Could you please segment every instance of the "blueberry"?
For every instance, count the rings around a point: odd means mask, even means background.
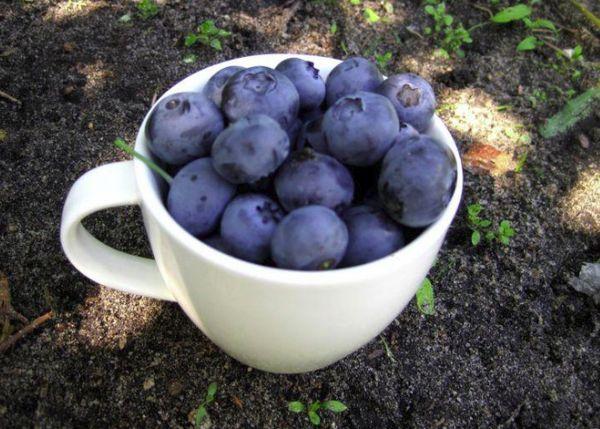
[[[322,128],[325,134],[328,151],[337,159],[343,163],[356,166],[366,166],[373,165],[382,158],[390,147],[399,131],[399,122],[395,111],[391,103],[384,97],[380,95],[361,91],[341,98],[327,110],[323,119]]]
[[[212,158],[214,167],[219,174],[232,183],[237,184],[255,182],[262,178],[266,177],[277,169],[283,162],[289,154],[290,144],[287,134],[273,119],[264,115],[253,115],[241,119],[228,126],[217,138],[212,149]]]
[[[217,174],[213,168],[210,158],[201,158],[188,164],[179,171],[172,182],[167,198],[167,208],[172,217],[187,231],[191,234],[198,237],[205,237],[214,231],[227,204],[235,196],[236,188]]]
[[[150,116],[146,126],[146,135],[149,141],[148,146],[152,153],[161,160],[169,164],[180,165],[209,154],[214,140],[224,127],[224,119],[218,107],[202,93],[185,92],[167,96],[157,103]]]
[[[383,77],[375,65],[366,59],[361,57],[350,57],[335,67],[328,76],[326,83],[326,99],[328,107],[333,105],[337,100],[346,95],[352,94],[359,91],[373,91],[383,82]]]
[[[294,152],[277,173],[275,177],[275,189],[280,202],[287,211],[291,211],[299,207],[309,205],[321,205],[340,212],[351,204],[354,191],[354,184],[351,176],[347,169],[335,159],[327,155],[321,154],[309,148],[305,148],[298,152]]]
[[[378,184],[380,198],[387,212],[395,221],[410,227],[424,227],[436,221],[440,216],[451,199],[456,179],[456,162],[448,148],[427,136],[420,135],[393,146],[386,155],[383,162]]]
[[[401,122],[405,122],[411,125],[420,133],[424,133],[429,127],[436,106],[436,102],[433,90],[430,84],[422,78],[412,73],[392,75],[382,83],[376,92],[385,96],[391,101]]]
[[[394,144],[402,143],[404,141],[418,136],[419,133],[412,125],[402,122],[400,124],[400,130],[398,134],[394,140]]]
[[[217,106],[221,106],[222,97],[222,93],[223,89],[227,82],[230,77],[239,71],[243,70],[245,67],[235,66],[229,66],[222,69],[216,73],[209,79],[204,88],[204,94],[214,102]]]
[[[289,78],[296,88],[298,92],[300,101],[300,110],[311,110],[319,107],[325,98],[325,83],[319,74],[319,70],[314,67],[314,63],[297,58],[289,58],[278,64],[275,69]]]
[[[303,125],[301,120],[299,119],[295,119],[292,125],[286,131],[287,134],[289,139],[290,144],[290,148],[296,148],[297,141],[301,132]]]
[[[257,194],[246,194],[237,197],[231,201],[225,210],[221,222],[221,234],[227,246],[235,256],[250,262],[263,263],[270,257],[270,247],[271,239],[277,225],[285,214],[279,205],[271,199],[263,195]]]
[[[223,90],[222,99],[222,108],[229,121],[233,122],[243,117],[255,114],[263,114],[269,116],[277,121],[283,129],[287,129],[292,125],[298,114],[299,106],[299,95],[293,83],[284,75],[278,71],[265,67],[259,66],[249,68],[238,72],[229,79]]]
[[[296,147],[298,149],[302,149],[307,145],[311,147],[316,151],[325,154],[329,154],[325,137],[325,135],[322,129],[322,122],[323,118],[322,116],[315,119],[305,122],[299,135]]]
[[[275,230],[271,244],[271,252],[272,258],[277,266],[283,268],[302,270],[319,270],[335,268],[340,262],[344,256],[348,242],[348,230],[342,220],[331,210],[322,206],[311,205],[296,209],[283,218]]]
[[[205,244],[228,255],[232,255],[232,252],[229,246],[225,242],[223,238],[220,234],[214,234],[202,240]]]
[[[401,228],[381,210],[367,205],[350,207],[344,212],[342,217],[348,229],[349,237],[348,245],[342,265],[347,267],[364,264],[381,258],[390,254],[401,248],[404,244],[404,238]]]
[[[305,111],[300,112],[299,117],[302,122],[305,123],[312,120],[317,119],[323,116],[324,112],[321,108],[316,108],[316,109]]]

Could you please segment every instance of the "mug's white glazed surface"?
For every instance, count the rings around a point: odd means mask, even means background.
[[[327,366],[359,348],[380,333],[402,310],[412,298],[433,263],[460,202],[463,180],[459,154],[452,138],[439,118],[435,117],[428,134],[447,145],[456,158],[458,172],[455,191],[449,205],[440,219],[404,248],[389,256],[363,266],[320,272],[302,272],[266,267],[245,262],[216,251],[185,232],[168,214],[162,200],[162,183],[142,162],[134,161],[135,181],[146,228],[159,271],[169,292],[195,324],[215,343],[231,356],[252,367],[273,372],[290,373],[310,371]],[[286,57],[297,56],[314,62],[324,79],[339,60],[321,57],[275,54],[241,58],[216,65],[195,73],[177,84],[163,95],[184,91],[199,91],[216,71],[230,65],[250,66],[261,65],[274,67]],[[146,116],[137,136],[136,150],[148,156],[145,133]],[[70,259],[85,274],[93,278],[75,263],[73,252],[66,252]]]

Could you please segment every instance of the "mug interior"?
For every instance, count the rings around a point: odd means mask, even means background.
[[[447,146],[451,151],[456,161],[457,173],[455,188],[451,200],[439,219],[424,230],[406,246],[387,256],[372,262],[357,266],[326,271],[301,271],[270,267],[254,264],[225,254],[207,245],[183,229],[169,214],[164,204],[162,196],[166,189],[166,185],[163,180],[138,159],[133,160],[136,178],[143,205],[171,238],[176,240],[190,251],[203,259],[228,271],[233,271],[242,276],[279,282],[282,286],[321,287],[343,286],[347,282],[362,279],[367,280],[377,272],[393,271],[399,264],[418,263],[419,256],[444,237],[457,211],[462,193],[463,183],[462,163],[454,140],[441,120],[435,114],[432,123],[426,134]],[[214,65],[194,73],[173,86],[161,96],[159,100],[170,94],[186,91],[201,91],[210,77],[219,70],[225,67],[234,65],[248,67],[261,65],[274,68],[278,63],[287,58],[294,57],[301,58],[313,62],[324,80],[329,73],[340,61],[336,59],[309,55],[267,54],[239,58]],[[145,156],[152,157],[147,145],[145,126],[151,111],[151,108],[143,120],[137,135],[135,149]]]

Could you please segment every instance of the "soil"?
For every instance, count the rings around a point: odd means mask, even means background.
[[[550,19],[562,28],[554,43],[561,48],[583,47],[584,62],[561,61],[548,46],[520,54],[514,48],[527,34],[522,24],[485,25],[472,31],[473,43],[464,47],[466,57],[441,58],[435,52],[440,36],[422,36],[430,21],[419,1],[392,1],[395,13],[385,12],[378,1],[364,1],[360,7],[343,0],[297,2],[268,0],[161,1],[159,15],[145,20],[135,15],[134,1],[0,1],[0,89],[21,101],[20,105],[0,97],[0,258],[0,271],[7,275],[14,308],[31,320],[52,309],[55,317],[0,356],[0,427],[191,427],[189,416],[202,399],[209,382],[218,382],[217,400],[208,407],[212,428],[286,428],[311,427],[305,416],[287,412],[287,401],[339,399],[350,408],[341,414],[322,413],[324,428],[462,427],[600,428],[600,313],[592,298],[574,291],[567,283],[583,264],[600,259],[600,200],[599,195],[600,108],[568,134],[546,141],[539,136],[539,126],[566,103],[570,90],[577,94],[598,83],[598,33],[568,1],[554,0],[535,6],[535,16]],[[513,160],[528,152],[522,171],[466,171],[464,201],[430,277],[436,294],[436,315],[423,316],[413,302],[375,341],[329,368],[303,375],[274,375],[247,368],[221,352],[187,319],[177,305],[129,295],[99,286],[78,273],[64,257],[57,237],[62,205],[70,185],[84,172],[99,165],[128,158],[111,145],[118,135],[131,142],[153,97],[196,70],[227,59],[259,53],[294,52],[341,57],[353,54],[371,56],[390,51],[393,58],[386,71],[413,71],[431,80],[438,96],[439,112],[465,153],[477,145],[490,145]],[[138,208],[110,210],[87,219],[86,226],[103,241],[127,252],[150,256]],[[507,247],[498,243],[471,246],[465,206],[476,201],[483,205],[483,215],[495,224],[507,218],[517,231]],[[184,48],[183,37],[205,18],[232,32],[220,52],[204,47]],[[469,28],[489,17],[471,1],[449,1],[448,12]],[[387,19],[368,25],[360,10],[369,5]],[[181,59],[191,51],[199,57],[195,64],[185,64]],[[599,4],[589,0],[586,5],[599,15]],[[129,24],[118,21],[126,12],[133,14]],[[382,338],[388,343],[392,359],[385,353]],[[328,30],[335,20],[338,30],[334,35]]]

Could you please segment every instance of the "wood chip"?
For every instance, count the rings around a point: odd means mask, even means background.
[[[71,42],[65,42],[63,45],[63,50],[67,53],[73,53],[76,47],[75,43]]]
[[[581,147],[584,149],[589,149],[590,145],[590,142],[588,137],[584,134],[579,134],[578,137],[579,142]]]
[[[487,173],[496,176],[502,175],[509,171],[514,171],[516,164],[512,156],[486,144],[476,143],[469,148],[469,149],[463,156],[463,163],[465,168],[472,173]]]
[[[150,377],[145,380],[143,384],[143,388],[144,390],[148,390],[154,387],[155,385],[155,383],[154,378]]]
[[[233,402],[239,409],[243,409],[243,404],[242,402],[237,396],[233,395],[231,397]]]
[[[376,349],[367,356],[368,359],[371,360],[377,358],[381,356],[385,353],[383,349]]]

